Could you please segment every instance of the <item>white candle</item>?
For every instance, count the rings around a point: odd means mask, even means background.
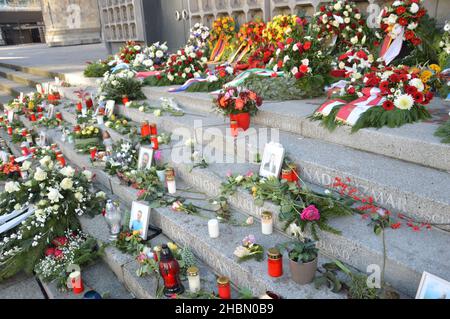
[[[99,125],[103,125],[104,123],[104,116],[102,115],[98,115],[97,117],[97,121]]]
[[[167,176],[166,179],[168,191],[169,194],[175,194],[176,192],[176,184],[175,177],[173,176]]]
[[[187,275],[189,286],[189,288],[190,292],[195,293],[201,290],[201,282],[199,274],[199,271],[197,267],[191,267],[187,269]]]
[[[262,229],[262,234],[267,235],[271,235],[273,232],[273,216],[271,212],[263,212],[262,215],[261,223]]]
[[[218,238],[219,236],[219,222],[217,219],[213,219],[208,222],[208,226],[209,236],[212,238]]]

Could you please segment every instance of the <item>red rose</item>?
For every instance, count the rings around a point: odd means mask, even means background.
[[[396,74],[392,74],[389,78],[389,80],[395,83],[399,83],[400,81],[400,77]]]
[[[304,50],[309,50],[311,47],[312,43],[309,41],[307,41],[303,46]]]
[[[277,64],[278,68],[282,68],[283,66],[283,61],[280,60],[280,62],[279,60]]]
[[[421,44],[422,42],[423,41],[419,38],[416,37],[411,40],[411,41],[414,46],[417,46]]]
[[[304,77],[304,73],[298,72],[295,74],[295,78],[297,79],[301,79],[300,78]]]
[[[397,8],[396,11],[397,15],[401,15],[406,12],[406,8],[402,6],[401,6]]]
[[[367,60],[368,58],[367,54],[362,50],[361,50],[357,52],[357,57],[359,57],[361,59]]]
[[[388,100],[384,102],[382,106],[384,110],[389,111],[393,110],[395,106],[393,102],[389,100]]]
[[[301,71],[299,72],[306,73],[308,72],[308,67],[309,66],[305,65],[302,64],[299,69]]]
[[[288,38],[286,42],[288,44],[292,44],[294,40],[293,38]]]
[[[413,94],[417,93],[417,88],[413,86],[407,85],[409,86],[405,86],[405,93],[406,93],[410,95],[415,95]]]
[[[58,237],[53,240],[52,243],[53,245],[58,246],[62,246],[67,244],[68,240],[66,237],[62,236],[63,237]]]
[[[347,93],[352,95],[355,94],[356,91],[354,87],[352,86],[347,89]]]
[[[54,252],[55,259],[56,258],[62,258],[63,256],[63,251],[59,249],[55,249]]]
[[[402,26],[406,26],[408,25],[408,21],[407,19],[402,17],[403,18],[399,18],[398,23]]]
[[[417,14],[417,17],[420,18],[424,16],[426,14],[426,10],[422,8],[422,9],[419,10]]]
[[[321,12],[325,12],[326,11],[326,7],[325,6],[321,6],[320,9]]]

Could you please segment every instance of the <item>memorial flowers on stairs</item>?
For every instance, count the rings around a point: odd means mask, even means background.
[[[380,128],[384,126],[393,127],[397,127],[410,123],[430,118],[430,115],[425,106],[433,99],[433,93],[427,90],[425,85],[417,73],[412,72],[408,67],[387,67],[381,70],[373,71],[366,74],[363,79],[364,89],[355,93],[353,101],[349,103],[341,99],[332,99],[328,101],[316,110],[313,119],[321,120],[328,129],[333,130],[336,126],[344,124],[352,126],[352,131],[355,132],[362,128],[369,127]]]
[[[132,62],[131,67],[134,71],[154,71],[160,69],[166,62],[169,55],[168,52],[168,47],[166,43],[156,42],[149,46],[144,48],[141,53],[138,53],[135,57],[134,61]]]
[[[224,115],[230,117],[231,127],[237,129],[239,128],[244,130],[244,131],[248,129],[250,125],[250,117],[256,115],[258,109],[262,104],[264,100],[254,92],[244,88],[239,88],[230,87],[222,90],[214,101],[216,111]]]
[[[58,288],[63,291],[67,291],[68,269],[71,265],[86,266],[92,263],[102,255],[103,251],[102,247],[98,247],[97,240],[83,233],[79,230],[75,231],[67,230],[63,236],[56,237],[51,241],[51,245],[45,249],[45,257],[39,261],[34,270],[37,276],[42,280],[46,282],[56,282]]]
[[[107,72],[102,79],[99,84],[98,96],[100,101],[107,100],[113,100],[117,102],[117,103],[121,103],[124,96],[126,96],[131,100],[141,100],[146,98],[144,94],[141,89],[142,87],[142,82],[135,78],[135,73],[129,70],[124,70],[117,73],[113,73]]]
[[[254,235],[248,235],[242,240],[242,244],[235,249],[234,254],[238,259],[238,262],[242,262],[254,259],[261,262],[264,258],[264,248],[260,245],[256,243],[256,239]]]
[[[0,244],[0,281],[8,278],[23,270],[28,273],[32,272],[35,266],[43,255],[48,243],[56,237],[64,235],[67,229],[79,229],[78,217],[84,215],[93,216],[101,212],[105,201],[105,194],[101,192],[97,193],[92,191],[92,180],[93,174],[89,171],[77,171],[69,166],[60,169],[48,156],[40,160],[40,165],[30,174],[30,178],[22,183],[16,182],[9,182],[5,187],[6,191],[0,194],[0,217],[5,223],[1,225]]]

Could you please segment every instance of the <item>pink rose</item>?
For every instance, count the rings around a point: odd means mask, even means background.
[[[319,211],[314,205],[310,205],[310,206],[304,209],[301,214],[301,219],[305,221],[316,221],[320,219],[320,215]]]

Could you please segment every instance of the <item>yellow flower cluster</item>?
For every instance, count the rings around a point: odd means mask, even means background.
[[[268,22],[265,30],[263,30],[263,37],[266,41],[271,42],[284,42],[289,34],[291,34],[293,29],[297,24],[298,18],[296,15],[278,15],[273,18],[270,22]]]
[[[99,130],[99,129],[93,126],[89,126],[80,131],[77,131],[77,134],[80,135],[87,136],[98,135],[100,131]]]
[[[221,33],[223,33],[228,36],[233,35],[236,27],[234,18],[230,16],[226,16],[224,17],[220,17],[213,22],[213,28],[212,32],[214,37],[217,38],[219,37]]]

